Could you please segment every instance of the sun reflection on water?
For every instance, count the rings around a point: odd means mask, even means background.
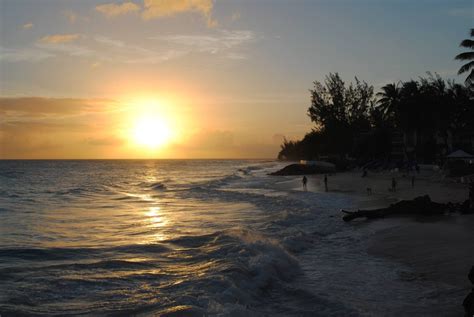
[[[145,213],[146,219],[149,223],[151,228],[152,227],[155,229],[163,228],[167,225],[168,221],[163,214],[162,209],[158,206],[153,206],[148,209]],[[162,241],[168,238],[166,234],[161,230],[158,232],[154,232],[152,237],[150,238],[154,241]]]
[[[154,224],[155,227],[162,227],[166,225],[167,221],[163,216],[161,212],[161,208],[157,206],[153,206],[155,207],[150,207],[150,209],[144,214],[149,217],[149,221]]]

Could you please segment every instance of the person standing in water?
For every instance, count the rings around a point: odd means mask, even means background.
[[[324,177],[325,191],[328,192],[328,180],[327,175],[326,173]]]
[[[396,189],[397,183],[394,177],[392,179],[391,185],[392,185],[391,187],[393,192],[396,192]]]
[[[303,188],[306,192],[307,188],[307,180],[306,176],[303,176],[302,180],[303,186]]]

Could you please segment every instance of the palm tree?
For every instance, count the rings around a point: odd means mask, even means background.
[[[386,85],[381,88],[382,91],[377,93],[376,95],[379,99],[377,101],[378,107],[383,115],[384,119],[389,120],[394,118],[394,116],[397,112],[401,97],[401,91],[399,85],[394,83],[391,83]]]
[[[461,67],[458,72],[459,75],[470,71],[470,73],[466,79],[465,82],[468,87],[474,85],[474,40],[468,39],[464,39],[460,44],[460,46],[470,49],[471,51],[461,53],[456,56],[455,59],[463,61],[470,61]],[[474,29],[470,29],[470,36],[474,38]]]

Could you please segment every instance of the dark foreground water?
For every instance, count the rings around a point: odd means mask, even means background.
[[[439,285],[404,279],[411,269],[367,255],[366,248],[368,240],[377,228],[372,225],[347,225],[340,220],[338,208],[354,206],[353,196],[339,193],[315,193],[299,191],[299,177],[271,177],[266,174],[281,167],[280,163],[268,161],[198,160],[138,161],[0,161],[0,315],[5,316],[32,315],[157,315],[177,312],[177,316],[225,315],[232,316],[373,316],[429,315],[444,313],[452,307],[451,299],[439,296]]]

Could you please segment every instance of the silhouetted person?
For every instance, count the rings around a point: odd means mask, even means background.
[[[411,183],[413,189],[415,186],[415,177],[413,174],[411,178]]]
[[[393,176],[391,183],[391,188],[393,192],[396,192],[396,188],[397,184],[396,180]]]
[[[303,176],[302,181],[304,191],[305,190],[307,190],[307,180],[306,176]]]
[[[418,164],[416,164],[415,168],[417,173],[419,174],[420,172],[420,168]]]
[[[368,174],[366,169],[364,169],[363,172],[362,176],[363,178],[367,176],[367,174]]]
[[[328,192],[328,180],[327,175],[326,173],[324,177],[325,191]]]

